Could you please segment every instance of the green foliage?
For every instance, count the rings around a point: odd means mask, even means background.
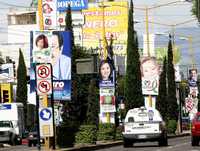
[[[144,99],[142,93],[142,86],[141,77],[140,66],[140,62],[139,58],[140,58],[138,50],[138,41],[136,32],[134,31],[133,14],[133,4],[132,0],[131,1],[129,12],[128,29],[128,37],[127,42],[128,40],[127,47],[127,64],[126,71],[125,86],[126,110],[130,110],[129,109],[142,106],[144,103]]]
[[[86,123],[88,124],[97,125],[98,121],[99,105],[99,101],[98,101],[99,99],[98,90],[96,86],[96,82],[93,78],[90,82],[89,88],[88,101],[87,115],[86,118],[87,116]]]
[[[23,103],[24,107],[24,109],[25,127],[27,124],[27,78],[26,80],[27,74],[26,67],[23,54],[20,48],[19,51],[19,59],[17,71],[17,83],[16,98],[16,102],[20,102]]]
[[[75,138],[75,142],[78,144],[84,144],[82,143],[90,144],[94,144],[96,143],[97,135],[97,129],[96,125],[82,125],[79,127],[79,131],[76,134]]]
[[[165,47],[159,47],[161,48],[156,48],[155,52],[156,50],[156,57],[158,61],[159,64],[162,64],[164,60],[164,59],[167,55],[167,48]],[[181,52],[179,47],[175,46],[174,45],[173,52],[173,60],[174,64],[176,64],[180,62],[181,58]]]
[[[115,135],[115,140],[122,140],[123,136],[122,135],[123,127],[122,126],[118,126],[116,129],[116,135],[115,133],[116,137]]]
[[[166,56],[163,62],[163,65],[162,72],[160,76],[159,83],[159,94],[157,98],[156,105],[156,107],[160,112],[162,116],[165,121],[167,120],[167,111],[168,107],[167,102],[168,104],[167,99],[167,88],[166,81],[167,83],[166,78],[166,67],[167,65]]]
[[[58,146],[61,147],[73,147],[75,140],[75,135],[78,130],[77,127],[73,127],[65,125],[66,126],[62,125],[56,128],[57,138],[56,136],[57,140],[57,142],[56,140]]]
[[[116,132],[115,128],[115,124],[112,124],[108,123],[106,124],[99,124],[99,126],[97,134],[97,140],[99,141],[114,140],[115,138],[115,130]]]
[[[193,3],[192,10],[191,10],[193,15],[195,15],[195,16],[198,20],[199,23],[200,21],[200,1],[198,0],[194,0],[192,1]]]
[[[175,74],[173,62],[173,56],[172,47],[171,36],[169,41],[168,48],[168,52],[167,69],[167,79],[168,83],[167,84],[168,88],[167,86],[168,91],[167,95],[168,99],[167,97],[168,104],[167,102],[168,106],[168,111],[169,119],[173,119],[177,121],[178,119],[178,106],[176,96],[176,91]]]
[[[175,134],[175,132],[177,128],[177,124],[176,120],[169,120],[167,123],[167,130],[169,134]]]

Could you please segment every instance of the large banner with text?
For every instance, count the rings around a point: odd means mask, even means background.
[[[71,36],[71,32],[61,31],[33,31],[32,33],[31,31],[30,44],[31,44],[30,51],[30,61],[31,65],[30,72],[30,93],[34,93],[36,88],[35,75],[35,71],[34,71],[36,63],[51,63],[52,67],[53,85],[53,92],[54,100],[70,100],[71,98]]]

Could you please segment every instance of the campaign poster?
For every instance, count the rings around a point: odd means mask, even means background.
[[[99,83],[99,87],[114,87],[115,85],[115,73],[114,68],[112,64],[112,63],[107,60],[102,60],[99,67],[99,74],[100,78]]]
[[[103,113],[109,113],[116,112],[116,106],[115,93],[115,89],[113,88],[100,88],[100,112]]]
[[[144,57],[142,58],[141,59],[141,68],[140,66],[141,70],[142,82],[142,91],[144,95],[158,95],[159,82],[160,68],[159,63],[158,65],[157,61],[155,57]]]
[[[57,0],[43,0],[42,2],[42,6],[43,22],[44,28],[45,30],[52,29],[56,29],[57,23],[57,8],[56,4]]]
[[[31,36],[30,59],[31,66],[30,73],[30,92],[34,92],[36,88],[35,79],[35,67],[36,63],[51,63],[52,67],[53,91],[54,100],[70,100],[71,98],[71,36],[71,32],[63,31],[33,31],[35,32],[31,32]]]
[[[189,75],[188,82],[190,87],[197,87],[197,78],[198,76],[197,69],[196,69],[192,68],[194,69],[189,69]]]

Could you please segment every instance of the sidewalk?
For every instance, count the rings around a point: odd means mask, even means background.
[[[56,151],[82,151],[95,150],[104,148],[108,148],[114,146],[122,145],[123,143],[123,141],[119,140],[121,141],[116,141],[104,142],[100,142],[94,145],[89,144],[87,145],[88,144],[78,145],[73,146],[75,147],[68,148],[64,148],[53,150]],[[180,134],[168,135],[169,140],[171,138],[179,137],[188,136],[190,135],[190,130],[188,131],[184,131]],[[42,147],[41,151],[47,151],[46,149]],[[54,151],[50,149],[49,149],[48,151]],[[37,151],[36,149],[35,151]]]

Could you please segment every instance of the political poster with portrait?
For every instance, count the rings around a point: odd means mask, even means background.
[[[71,32],[65,31],[33,31],[35,32],[31,32],[31,40],[30,45],[31,43],[30,52],[30,61],[31,65],[30,74],[30,92],[36,91],[35,90],[35,65],[38,63],[51,63],[52,67],[53,88],[53,92],[54,100],[70,100],[71,98],[71,36],[72,36]],[[37,46],[39,46],[42,48],[37,48]],[[37,38],[40,37],[42,38]]]
[[[52,29],[56,29],[57,25],[57,4],[56,6],[57,0],[42,0],[42,6],[43,22],[44,28],[45,30]]]
[[[115,85],[115,73],[114,68],[112,64],[112,63],[107,60],[103,60],[100,62],[99,71],[99,77],[100,75],[99,85],[100,89],[102,87],[114,87]]]
[[[144,95],[158,95],[159,82],[160,68],[159,63],[158,65],[157,61],[155,57],[144,57],[142,58],[141,59],[141,68],[142,84],[142,91]]]
[[[189,75],[188,82],[190,87],[197,87],[197,75],[198,77],[197,69],[193,68],[191,69],[189,69]]]

